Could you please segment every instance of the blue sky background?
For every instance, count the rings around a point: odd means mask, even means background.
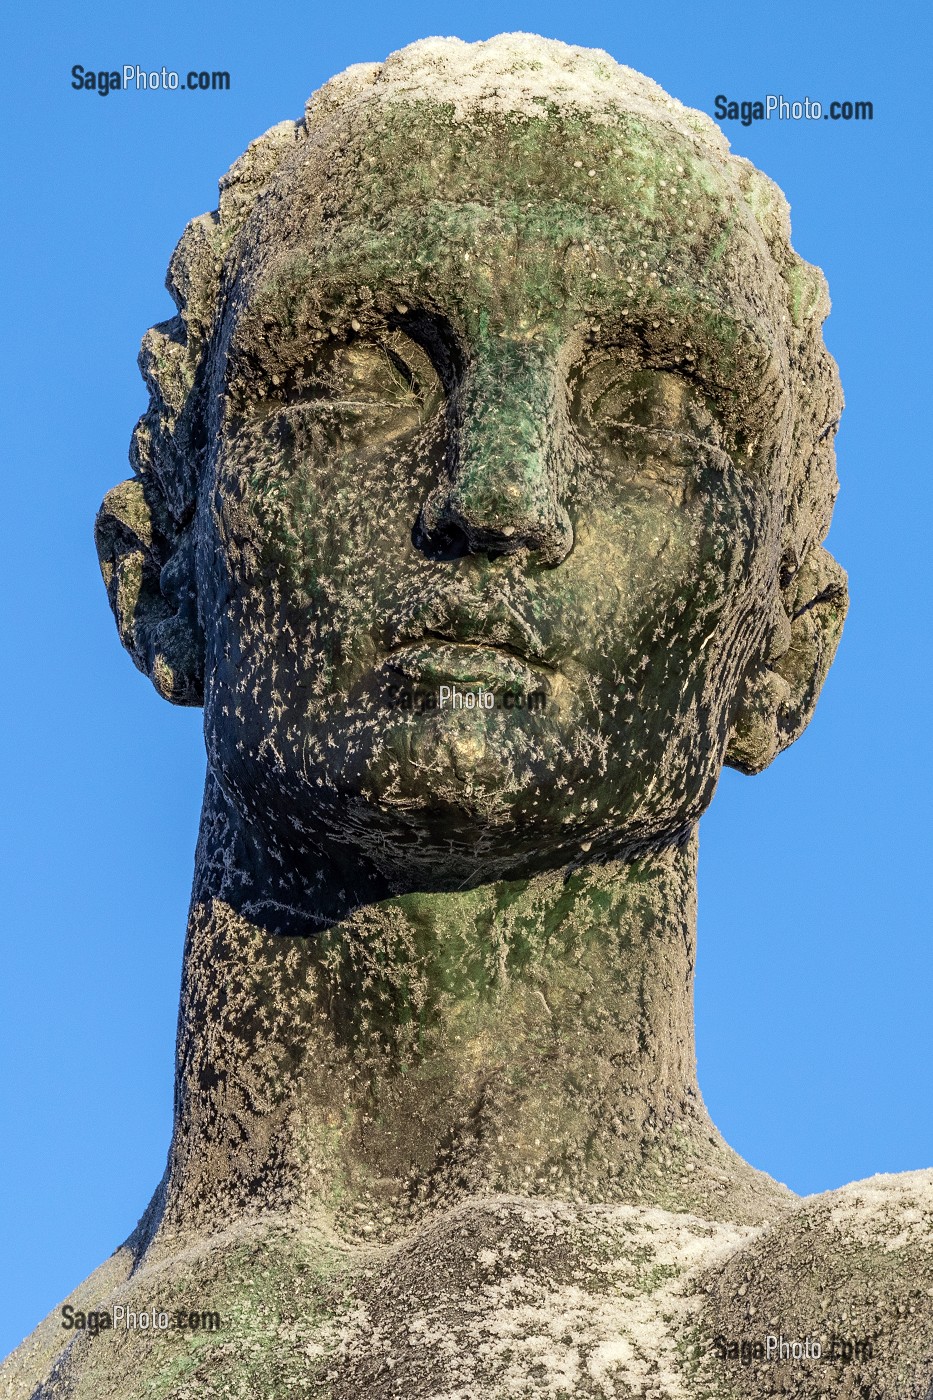
[[[542,2],[256,3],[126,6],[107,0],[90,8],[43,4],[6,11],[2,86],[6,206],[0,430],[5,463],[1,545],[6,763],[2,822],[4,946],[0,1014],[0,1355],[11,1348],[130,1232],[161,1173],[170,1133],[175,1022],[181,957],[204,764],[199,712],[168,707],[120,649],[96,566],[91,525],[103,492],[126,476],[128,435],[147,400],[134,364],[141,333],[174,310],[162,286],[169,255],[188,218],[216,206],[216,181],[254,136],[301,111],[308,94],[334,72],[437,32],[473,39],[519,28],[606,50],[709,114],[716,96],[873,100],[874,122],[724,123],[734,148],[772,175],[791,200],[795,248],[826,271],[834,303],[826,338],[840,365],[848,404],[838,442],[842,490],[829,543],[851,574],[852,606],[841,649],[811,728],[767,773],[752,780],[727,771],[701,832],[698,1052],[701,1086],[715,1120],[741,1154],[803,1194],[869,1175],[933,1165],[930,909],[930,464],[925,430],[930,370],[930,15],[920,3],[858,8],[842,3]],[[72,64],[230,70],[230,93],[92,94],[70,89]]]

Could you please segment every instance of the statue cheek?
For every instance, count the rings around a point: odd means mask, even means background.
[[[641,487],[626,492],[608,509],[591,513],[576,527],[577,541],[573,554],[558,574],[574,574],[573,592],[579,601],[578,635],[582,638],[604,641],[614,651],[635,647],[653,652],[661,642],[661,633],[667,641],[688,626],[695,608],[697,589],[711,552],[711,541],[702,512],[694,506],[673,506],[664,493]]]
[[[411,535],[422,502],[444,463],[438,425],[433,425],[414,440],[405,440],[400,432],[386,436],[381,420],[339,424],[309,413],[276,416],[237,434],[225,447],[217,477],[216,512],[223,547],[234,573],[244,580],[259,574],[299,603],[345,595],[365,596],[368,573],[383,581],[395,575],[412,553]]]
[[[582,670],[598,680],[598,705],[604,721],[613,716],[618,724],[642,726],[649,714],[659,735],[676,728],[676,716],[702,700],[755,642],[768,610],[762,604],[778,563],[768,496],[744,481],[735,489],[698,493],[676,506],[664,492],[644,486],[633,487],[607,510],[592,513],[578,526],[576,549],[557,574],[567,575],[567,600],[576,599],[573,634],[578,640],[574,655]]]

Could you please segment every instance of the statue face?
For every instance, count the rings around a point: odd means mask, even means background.
[[[229,299],[217,370],[223,405],[198,566],[207,640],[206,727],[211,765],[229,797],[268,837],[300,850],[328,845],[381,872],[393,888],[452,888],[558,865],[585,851],[610,854],[680,832],[704,810],[716,783],[739,687],[771,624],[778,584],[784,407],[775,274],[750,214],[680,137],[634,120],[603,128],[556,120],[455,129],[435,108],[354,119],[330,148],[316,147],[256,215],[244,267]]]

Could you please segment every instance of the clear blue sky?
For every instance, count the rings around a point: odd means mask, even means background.
[[[930,910],[930,462],[924,426],[930,407],[930,25],[927,6],[673,1],[667,3],[361,0],[129,5],[8,7],[2,85],[6,209],[0,428],[3,448],[2,579],[6,763],[2,808],[4,950],[0,1042],[0,1353],[5,1353],[131,1231],[161,1173],[170,1132],[175,1014],[203,766],[199,713],[163,703],[120,649],[97,571],[91,524],[103,492],[127,475],[127,439],[146,399],[134,362],[143,330],[172,313],[162,276],[186,220],[216,205],[216,180],[254,137],[279,120],[300,115],[306,97],[332,73],[436,32],[475,39],[518,28],[605,49],[711,115],[715,97],[873,101],[874,122],[724,123],[734,147],[774,177],[790,198],[796,249],[827,272],[834,304],[826,338],[840,365],[848,404],[838,442],[842,491],[829,544],[851,573],[852,607],[840,653],[809,732],[762,777],[726,773],[701,833],[700,944],[697,995],[700,1083],[716,1122],[744,1157],[804,1193],[872,1174],[933,1165]],[[230,71],[229,93],[94,94],[71,90],[71,66],[106,70],[124,65]]]

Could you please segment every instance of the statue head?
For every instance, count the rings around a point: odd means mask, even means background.
[[[310,100],[303,122],[280,124],[254,143],[221,182],[219,210],[188,225],[167,275],[179,314],[146,334],[140,361],[152,400],[132,439],[133,478],[107,495],[96,528],[104,576],[123,642],[166,699],[204,706],[209,766],[232,808],[286,864],[326,852],[381,877],[389,891],[454,888],[682,840],[709,802],[723,763],[757,773],[807,725],[837,642],[845,609],[845,576],[823,548],[836,488],[832,441],[841,405],[837,373],[821,339],[828,300],[822,275],[792,252],[786,203],[774,184],[730,150],[716,126],[605,54],[519,34],[478,44],[432,39],[334,78]]]

